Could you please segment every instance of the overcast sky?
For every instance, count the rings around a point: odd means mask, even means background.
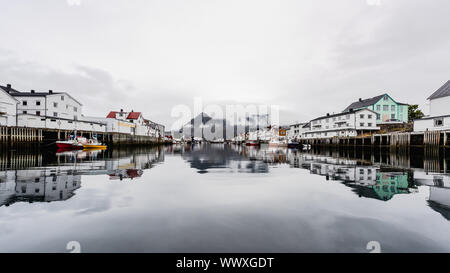
[[[15,89],[26,91],[33,89],[44,91],[50,89],[70,92],[83,103],[85,115],[105,116],[109,110],[120,109],[142,111],[147,118],[170,126],[174,119],[170,117],[172,107],[181,103],[193,107],[193,96],[201,97],[207,103],[241,103],[276,104],[281,106],[281,122],[286,123],[309,120],[319,115],[341,111],[358,98],[372,97],[387,92],[397,101],[424,106],[426,98],[450,78],[450,0],[442,0],[188,0],[0,0],[0,85],[11,83]],[[69,5],[79,1],[80,5]]]

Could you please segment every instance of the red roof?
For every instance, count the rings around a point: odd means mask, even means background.
[[[141,116],[141,112],[130,112],[127,118],[128,119],[133,119],[133,120],[137,119]]]
[[[116,114],[119,112],[111,111],[107,116],[107,118],[116,118]]]

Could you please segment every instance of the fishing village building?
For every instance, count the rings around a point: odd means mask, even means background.
[[[450,80],[428,97],[429,103],[429,116],[414,121],[414,131],[418,132],[431,131],[441,131],[450,130]]]
[[[387,94],[383,94],[369,99],[361,99],[349,105],[343,112],[347,112],[354,111],[362,109],[368,109],[376,112],[376,124],[397,123],[408,123],[408,104],[396,102],[392,97]]]
[[[0,128],[1,126],[0,137],[3,140],[7,137],[6,134],[14,135],[14,138],[21,139],[25,139],[42,140],[43,135],[42,129],[48,131],[58,132],[58,139],[62,138],[59,133],[64,131],[64,136],[70,132],[76,131],[89,134],[90,137],[99,134],[105,135],[109,133],[133,137],[133,136],[150,137],[148,141],[153,141],[164,138],[164,126],[153,122],[144,118],[141,112],[123,112],[110,112],[106,118],[83,116],[82,111],[83,104],[66,92],[54,92],[52,89],[47,92],[36,92],[34,89],[29,92],[22,92],[12,88],[10,84],[4,86],[0,86]],[[39,132],[30,130],[39,128]],[[18,128],[10,130],[7,128]],[[132,138],[126,138],[132,141]]]
[[[9,127],[16,126],[17,122],[17,104],[19,103],[15,98],[10,95],[11,85],[9,85],[6,87],[0,86],[0,126],[5,126]]]
[[[375,111],[367,109],[362,109],[360,110],[352,111],[330,115],[330,114],[311,120],[309,131],[304,132],[304,138],[321,138],[344,137],[352,137],[367,133],[372,133],[381,129],[377,125],[377,114]]]

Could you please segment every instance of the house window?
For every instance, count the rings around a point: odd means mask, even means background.
[[[377,105],[376,108],[377,111],[381,111],[381,105]]]
[[[383,111],[389,111],[389,106],[387,105],[383,105]]]
[[[64,101],[64,96],[61,96],[61,101]]]
[[[23,106],[27,106],[27,101],[23,101],[22,104]]]
[[[54,117],[58,117],[58,116],[57,112],[54,112],[53,115]]]
[[[444,121],[443,118],[437,118],[439,119],[435,119],[434,122],[435,127],[440,127],[444,125]]]
[[[368,115],[368,119],[372,119],[372,115]]]
[[[57,108],[58,107],[58,103],[56,102],[54,102],[53,105],[53,107]]]
[[[36,111],[36,115],[39,116],[40,116],[41,112],[40,111]]]
[[[391,111],[394,112],[395,112],[396,108],[395,109],[395,105],[392,105],[391,107]]]
[[[36,105],[39,106],[41,105],[41,102],[40,101],[36,101]]]
[[[377,120],[380,120],[381,119],[381,115],[379,114],[377,114]]]
[[[78,108],[77,110],[77,107],[74,107],[74,112],[77,112]]]
[[[391,119],[395,119],[395,114],[391,114]]]
[[[372,123],[368,123],[368,127],[372,127]]]
[[[384,96],[383,100],[384,98],[384,101],[386,101],[388,100],[388,96]]]
[[[364,119],[364,114],[361,114],[360,117],[362,119]]]
[[[364,127],[365,124],[364,123],[360,123],[360,127]]]
[[[27,114],[27,111],[23,111],[23,114]]]

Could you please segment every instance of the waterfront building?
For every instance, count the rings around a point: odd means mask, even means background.
[[[381,129],[377,125],[377,114],[375,111],[365,108],[359,110],[340,113],[330,115],[330,114],[314,119],[310,122],[310,126],[309,130],[304,132],[305,138],[320,138],[343,137],[353,137],[365,134],[370,134]]]
[[[395,101],[389,94],[383,94],[372,98],[366,99],[360,98],[358,101],[354,102],[347,107],[343,112],[347,112],[346,113],[363,109],[368,109],[376,112],[376,124],[408,123],[408,104]]]
[[[414,131],[420,132],[427,131],[435,131],[450,130],[450,80],[441,87],[436,91],[427,99],[429,102],[429,115],[421,119],[414,121]]]
[[[47,92],[37,92],[33,90],[29,92],[22,92],[12,88],[10,84],[0,87],[2,99],[0,105],[8,104],[8,114],[7,112],[8,119],[7,126],[14,126],[30,128],[37,128],[61,130],[74,130],[97,132],[106,132],[106,124],[91,120],[85,120],[82,114],[82,104],[66,92],[54,92],[50,90]],[[15,99],[16,103],[14,107],[11,98]]]
[[[17,104],[20,102],[10,95],[10,93],[12,90],[11,85],[8,84],[6,87],[2,86],[0,86],[0,126],[6,126],[10,127],[12,126],[16,126],[17,118]]]
[[[82,104],[66,92],[53,92],[51,89],[47,92],[36,92],[34,89],[29,92],[22,92],[12,89],[10,85],[5,86],[7,87],[1,87],[19,102],[17,106],[17,114],[25,114],[48,117],[59,118],[69,120],[77,120],[80,118],[82,110]]]
[[[298,123],[296,124],[290,125],[287,133],[288,139],[299,139],[304,137],[304,133],[310,130],[310,124],[308,123]]]
[[[106,118],[107,126],[107,132],[116,132],[125,133],[138,136],[149,136],[157,138],[161,138],[164,137],[165,126],[161,125],[144,118],[141,112],[134,112],[133,110],[130,112],[126,112],[122,109],[119,111],[112,111],[108,114]]]

